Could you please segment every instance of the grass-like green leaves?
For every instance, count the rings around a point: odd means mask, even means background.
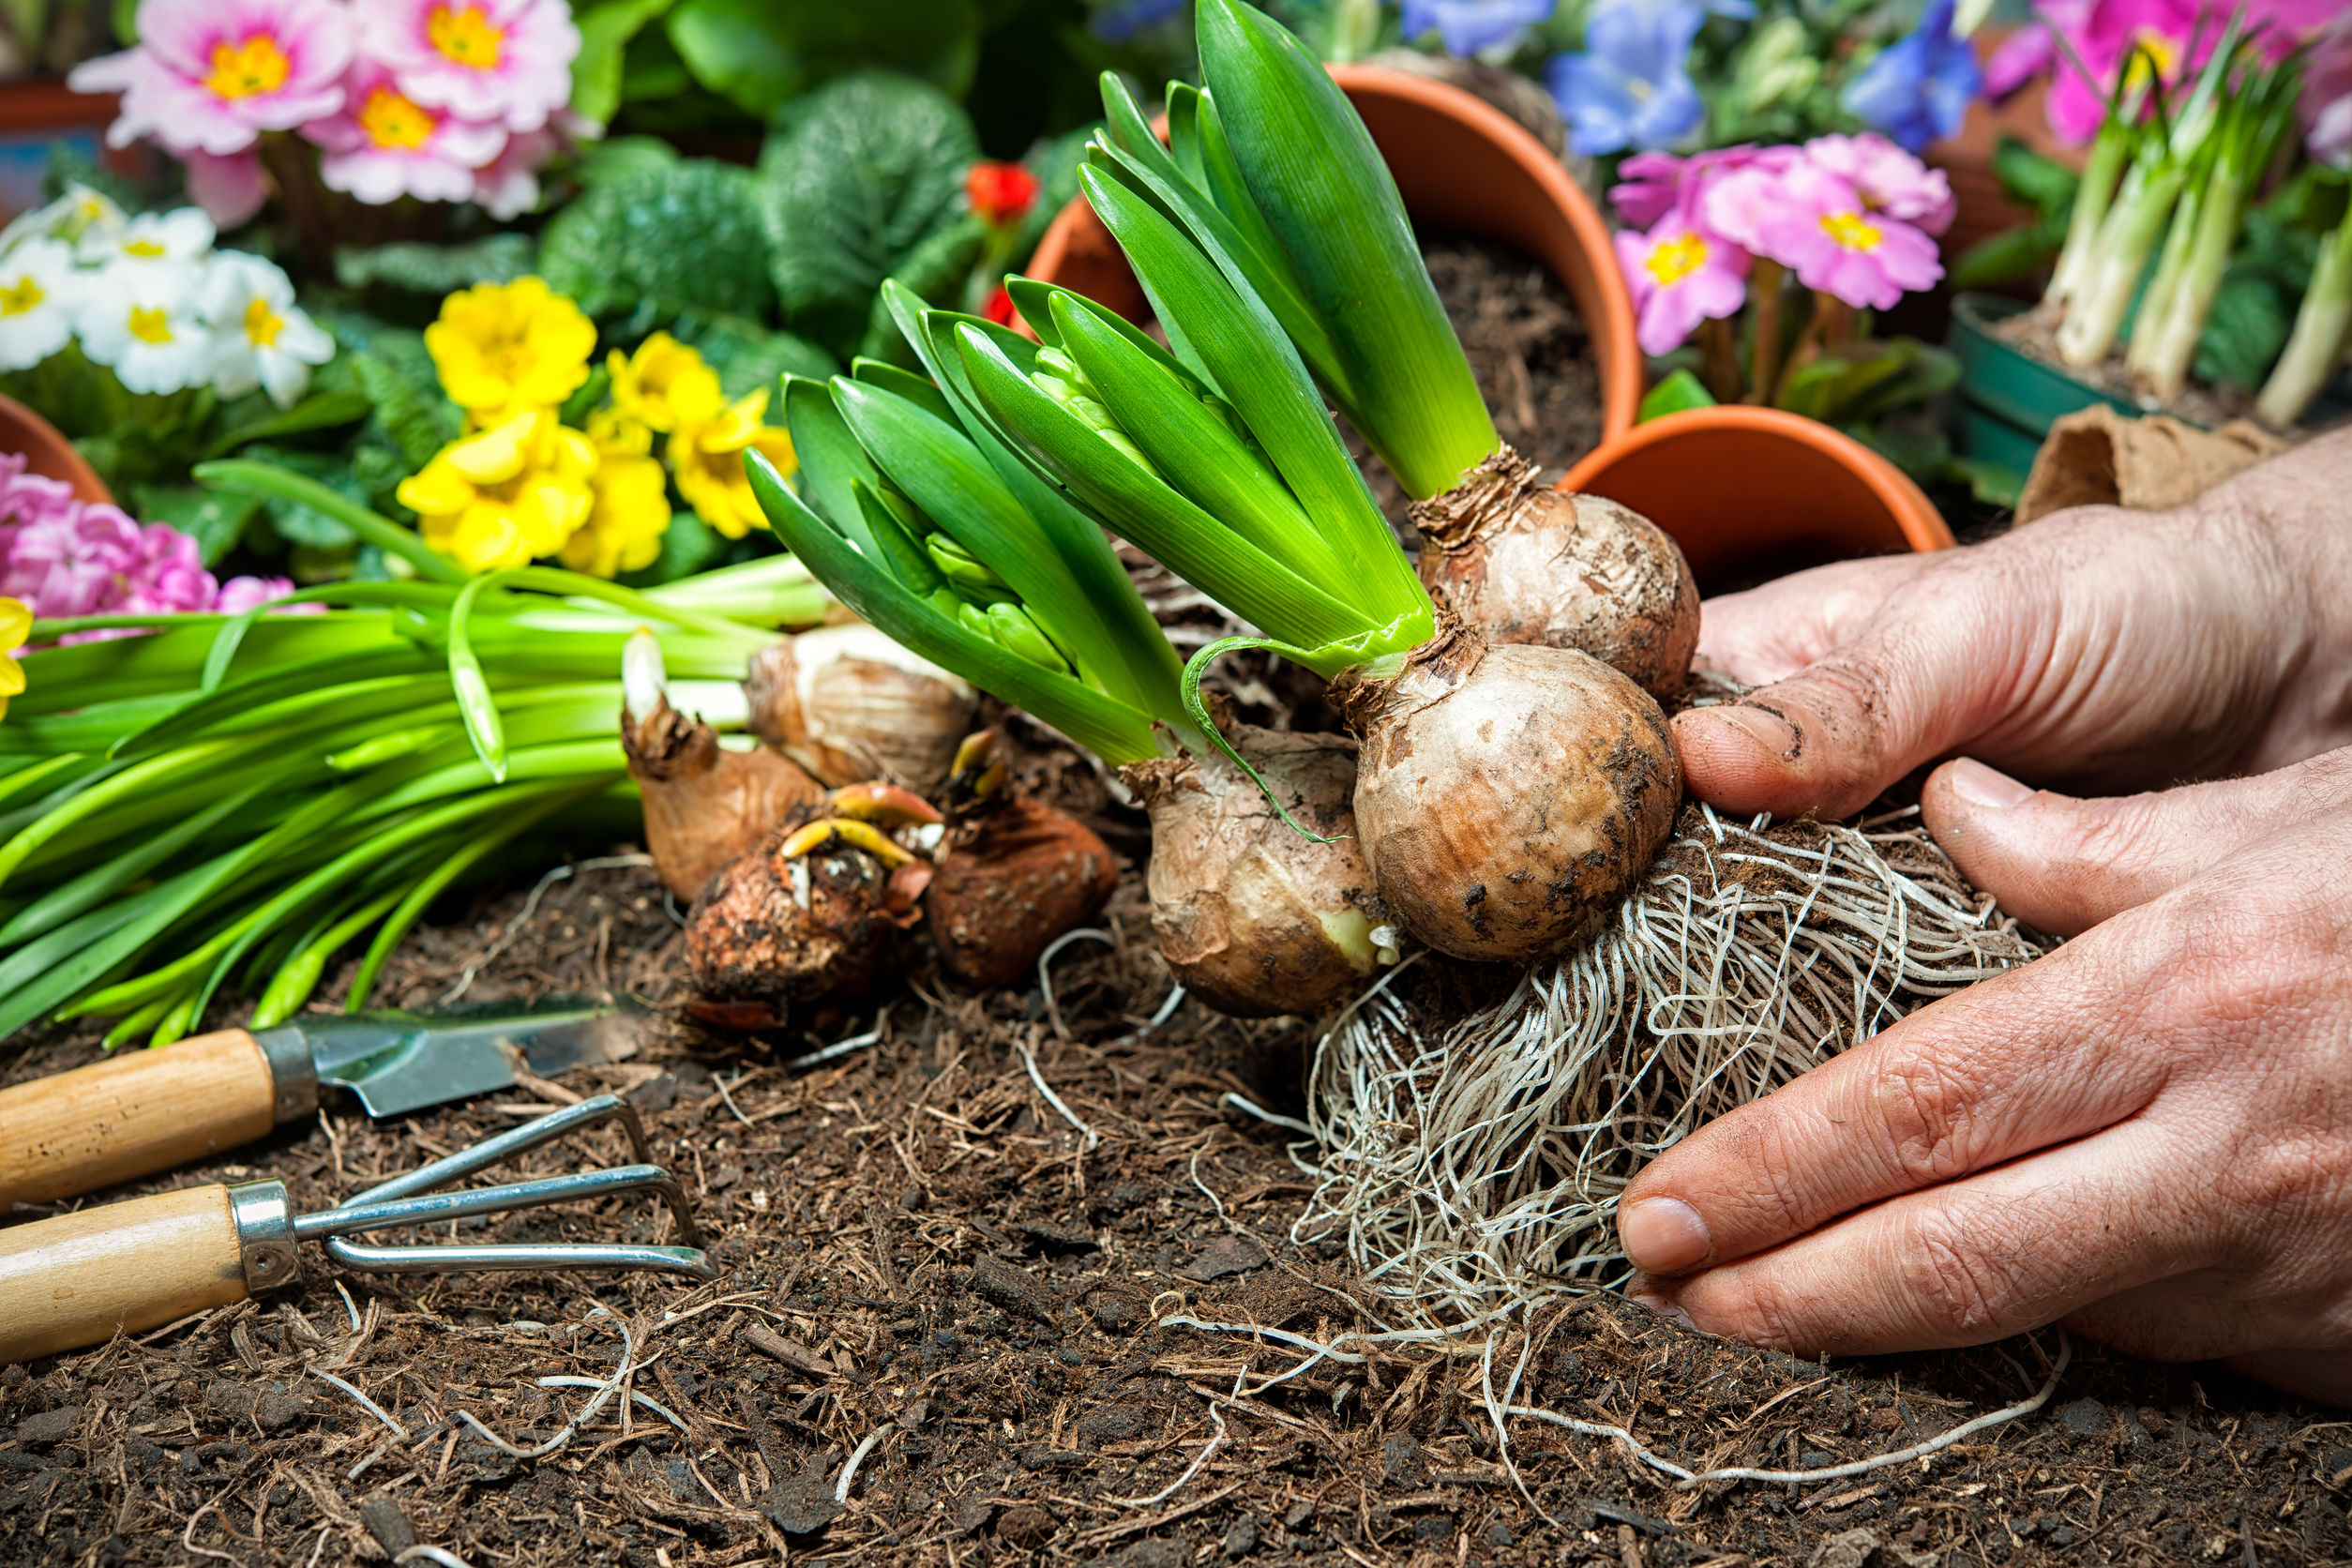
[[[1397,188],[1368,132],[1323,68],[1288,31],[1240,0],[1197,0],[1197,34],[1205,85],[1238,173],[1329,334],[1347,386],[1352,417],[1410,494],[1440,493],[1494,450],[1500,441],[1424,265]],[[1204,115],[1201,137],[1203,171],[1214,171],[1213,137]]]

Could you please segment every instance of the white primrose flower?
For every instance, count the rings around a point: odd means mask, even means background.
[[[311,367],[325,363],[336,352],[333,339],[294,304],[294,290],[285,273],[264,258],[239,251],[222,251],[210,262],[202,289],[201,309],[212,327],[213,355],[209,374],[215,388],[222,398],[239,397],[262,386],[280,408],[291,406],[307,388]]]
[[[75,268],[71,250],[59,239],[38,235],[23,239],[0,255],[0,368],[12,370],[31,368],[65,347],[71,338],[74,315],[83,282]]]
[[[165,266],[185,266],[200,262],[209,254],[217,234],[213,222],[200,208],[190,206],[167,212],[137,215],[112,232],[94,227],[84,232],[77,244],[78,256],[86,264],[133,264]]]
[[[119,262],[86,279],[75,323],[83,352],[94,362],[110,367],[126,388],[134,392],[168,393],[206,380],[214,353],[211,334],[186,269],[158,266],[147,262]]]
[[[24,240],[37,237],[55,238],[71,245],[87,235],[105,236],[119,233],[128,220],[118,204],[96,189],[76,184],[69,187],[57,200],[19,216],[0,231],[0,256],[5,256]]]

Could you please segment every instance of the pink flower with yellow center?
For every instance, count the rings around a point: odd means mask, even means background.
[[[1750,259],[1744,251],[1699,227],[1686,212],[1671,209],[1647,234],[1621,230],[1614,236],[1621,269],[1628,282],[1637,318],[1637,341],[1646,354],[1662,355],[1681,345],[1703,320],[1734,316],[1742,305]]]
[[[375,60],[364,60],[349,73],[346,101],[339,113],[303,127],[304,134],[322,147],[321,178],[330,188],[346,191],[368,203],[383,205],[405,194],[428,201],[463,201],[474,195],[476,169],[494,160],[505,147],[507,133],[501,125],[469,119],[420,102],[404,92],[389,68]]]
[[[539,130],[571,98],[570,64],[580,52],[580,38],[565,0],[366,0],[354,13],[363,52],[390,68],[402,92],[417,103],[474,121],[496,123],[516,133]]]
[[[247,150],[262,131],[291,128],[336,112],[344,103],[342,78],[354,52],[349,10],[335,0],[142,0],[136,13],[138,47],[82,64],[68,78],[74,91],[121,93],[121,113],[108,132],[109,144],[120,147],[149,135],[175,153],[198,152],[222,158]]]
[[[1734,173],[1709,191],[1704,206],[1709,223],[1756,253],[1790,268],[1805,287],[1829,293],[1855,308],[1890,309],[1905,293],[1929,289],[1943,276],[1934,240],[1919,228],[1873,206],[1852,181],[1807,158],[1776,173],[1752,169]]]

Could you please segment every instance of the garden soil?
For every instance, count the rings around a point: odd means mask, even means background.
[[[889,995],[758,1037],[709,1035],[684,1023],[680,927],[650,868],[626,847],[447,903],[398,951],[377,995],[387,1005],[503,1004],[578,993],[635,999],[652,1018],[637,1054],[614,1064],[377,1124],[342,1102],[251,1147],[89,1200],[273,1173],[310,1210],[598,1088],[626,1093],[709,1234],[720,1277],[704,1287],[654,1275],[341,1274],[309,1247],[298,1288],[100,1348],[0,1370],[0,1564],[313,1567],[356,1561],[704,1568],[746,1562],[988,1564],[1600,1564],[1624,1568],[1969,1568],[1987,1563],[2203,1560],[2255,1567],[2346,1560],[2352,1425],[2209,1366],[2152,1366],[2081,1345],[2045,1409],[1899,1467],[1805,1485],[1717,1484],[1685,1494],[1606,1440],[1515,1419],[1502,1446],[1486,1416],[1481,1360],[1407,1347],[1311,1364],[1300,1344],[1390,1323],[1335,1241],[1293,1233],[1309,1186],[1283,1131],[1228,1099],[1296,1118],[1311,1029],[1295,1018],[1237,1023],[1184,1002],[1153,1027],[1171,985],[1150,942],[1140,868],[1146,825],[1090,763],[1016,721],[1017,782],[1088,820],[1123,861],[1103,931],[1055,960],[1052,988],[969,995],[918,964]],[[1692,1334],[1610,1296],[1542,1314],[1517,1402],[1619,1428],[1680,1464],[1827,1467],[1912,1445],[2041,1388],[2059,1342],[2054,1331],[1963,1352],[1813,1364]],[[618,1199],[467,1223],[469,1240],[667,1240],[658,1205]],[[96,1060],[96,1032],[63,1030],[0,1047],[0,1083]],[[626,1323],[639,1403],[608,1406],[541,1458],[510,1455],[560,1436],[595,1394],[542,1379],[609,1380],[621,1366]],[[627,1157],[611,1126],[518,1161],[518,1176]],[[1162,1324],[1176,1315],[1295,1335],[1280,1341]],[[1310,724],[1274,690],[1250,690],[1262,716]],[[872,1042],[811,1066],[796,1059],[869,1033]],[[1197,612],[1156,585],[1170,619]],[[350,965],[316,1002],[338,1003]]]

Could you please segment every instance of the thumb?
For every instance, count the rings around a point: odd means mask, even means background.
[[[2248,844],[2332,807],[2352,804],[2352,748],[2344,748],[2272,773],[2121,797],[2080,798],[2033,789],[1968,758],[1949,762],[1931,775],[1921,797],[1924,824],[1971,883],[1994,897],[2005,911],[2042,929],[2069,937],[2183,885]]]

